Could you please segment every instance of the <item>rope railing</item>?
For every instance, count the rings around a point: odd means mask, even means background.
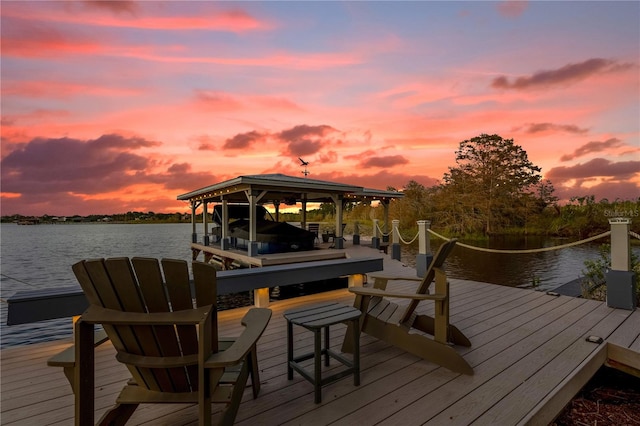
[[[384,233],[380,227],[379,226],[377,222],[375,225],[377,229],[381,236],[386,237],[390,236],[392,232],[393,231],[387,232],[389,233]]]
[[[640,240],[640,234],[638,234],[632,231],[629,231],[629,235],[635,238]]]
[[[518,254],[539,253],[562,249],[590,242],[610,235],[612,231],[606,231],[604,233],[578,241],[561,245],[536,249],[493,249],[474,246],[458,242],[457,246],[478,251],[493,253]],[[427,231],[435,236],[449,242],[450,239],[437,233],[431,229],[427,229]]]
[[[416,240],[419,236],[419,231],[410,241],[406,241],[398,231],[398,236],[400,241],[404,244],[409,245],[416,241]],[[376,222],[376,226],[379,232],[383,237],[387,237],[391,235],[393,232],[393,230],[387,233],[384,233],[380,228]]]
[[[409,241],[404,240],[402,236],[398,231],[398,235],[401,242],[407,245],[409,245],[413,243],[419,236],[419,232]]]

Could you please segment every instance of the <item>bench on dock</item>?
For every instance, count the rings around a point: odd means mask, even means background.
[[[269,287],[284,286],[338,278],[346,276],[350,279],[349,286],[360,285],[356,281],[357,277],[367,273],[383,270],[383,259],[378,257],[368,257],[366,258],[350,258],[323,260],[252,268],[218,271],[217,276],[218,295],[230,294],[254,290],[254,303],[260,307],[267,307],[269,300]],[[51,319],[69,317],[82,314],[89,305],[80,287],[70,287],[19,292],[7,299],[8,309],[7,325],[15,325]]]

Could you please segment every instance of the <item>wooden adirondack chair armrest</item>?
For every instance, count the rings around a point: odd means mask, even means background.
[[[415,276],[393,276],[381,274],[369,274],[369,277],[375,280],[376,279],[380,279],[390,281],[400,280],[407,281],[411,281],[420,282],[424,279],[423,278]]]
[[[48,359],[47,364],[49,366],[62,367],[66,368],[75,366],[75,345],[70,345],[70,346]],[[109,340],[108,336],[107,336],[105,331],[101,329],[94,332],[94,348]]]
[[[372,288],[351,287],[349,291],[357,295],[365,296],[378,297],[385,297],[400,298],[416,300],[445,300],[447,295],[441,294],[425,294],[411,293],[389,292],[389,291]]]
[[[169,312],[141,313],[135,312],[126,312],[100,307],[92,304],[82,315],[80,320],[87,323],[117,325],[190,325],[202,323],[211,313],[212,309],[212,305],[203,306],[196,309],[191,309]]]
[[[210,356],[203,366],[206,368],[218,368],[231,366],[240,363],[254,347],[256,343],[263,333],[269,323],[272,313],[271,309],[263,308],[252,308],[245,315],[241,322],[245,327],[241,335],[226,349]]]

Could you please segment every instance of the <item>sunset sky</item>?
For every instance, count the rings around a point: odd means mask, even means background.
[[[381,189],[402,187],[412,180],[431,187],[455,164],[455,152],[461,142],[484,133],[497,134],[522,146],[561,199],[594,194],[597,199],[638,199],[640,188],[640,2],[533,1],[529,2],[362,2],[11,1],[1,1],[1,215],[115,214],[129,211],[186,212],[189,207],[175,196],[240,175],[274,173],[302,176],[298,156],[309,162],[310,177]]]

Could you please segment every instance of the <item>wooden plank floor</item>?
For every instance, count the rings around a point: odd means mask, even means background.
[[[336,301],[351,305],[353,298],[345,289],[272,303],[273,317],[257,348],[263,390],[255,401],[248,388],[236,420],[239,425],[288,425],[461,424],[547,424],[591,376],[594,364],[599,368],[606,359],[607,342],[596,344],[584,340],[589,334],[611,339],[637,352],[640,345],[640,314],[609,308],[603,303],[564,296],[551,296],[541,292],[454,279],[451,283],[451,319],[471,340],[472,348],[457,348],[475,369],[473,377],[456,374],[365,335],[361,339],[361,386],[355,387],[350,376],[323,387],[322,404],[313,404],[313,386],[296,374],[290,382],[286,376],[286,324],[282,314],[285,310],[326,301]],[[73,396],[61,369],[46,366],[46,359],[71,343],[58,341],[1,350],[1,425],[67,425],[73,423]],[[111,405],[128,376],[127,371],[113,359],[113,347],[107,344],[98,349],[96,363],[96,419]],[[148,405],[139,407],[128,425],[197,425],[197,407],[188,405]],[[248,308],[219,312],[221,335],[238,334],[240,318]],[[312,350],[312,334],[294,326],[295,352]],[[346,328],[340,325],[332,329],[332,348],[339,350]],[[416,272],[395,262],[388,266],[385,259],[385,272],[394,269],[410,275]],[[411,291],[415,285],[406,281],[388,285],[390,289]],[[427,303],[419,307],[419,311],[427,313],[434,309]],[[339,368],[334,361],[329,369]]]

